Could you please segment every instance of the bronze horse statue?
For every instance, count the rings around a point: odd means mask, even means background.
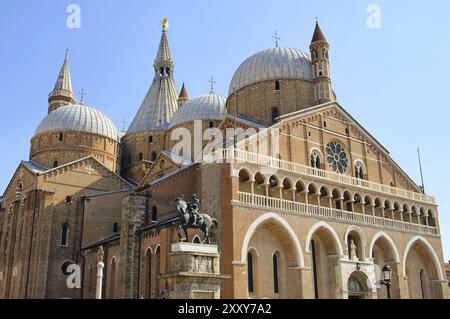
[[[198,212],[197,224],[195,223],[192,208],[192,203],[188,203],[181,198],[177,198],[176,201],[177,207],[177,211],[180,217],[180,222],[178,226],[178,236],[180,241],[182,241],[181,233],[181,229],[183,229],[185,234],[185,241],[189,242],[187,229],[199,229],[203,232],[204,236],[202,242],[204,244],[211,244],[211,231],[214,227],[216,230],[218,225],[217,220],[213,218],[206,214],[202,214]]]

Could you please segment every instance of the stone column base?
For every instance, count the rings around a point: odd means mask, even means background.
[[[169,286],[168,293],[169,299],[219,299],[221,295],[221,286],[224,279],[230,278],[230,276],[225,276],[220,274],[220,257],[218,246],[188,243],[177,243],[172,244],[169,263],[169,269],[168,274],[164,277],[167,281]]]

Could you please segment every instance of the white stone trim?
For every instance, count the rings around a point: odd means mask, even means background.
[[[218,247],[214,245],[196,244],[184,242],[180,242],[176,243],[171,244],[171,252],[188,252],[195,253],[214,254],[218,254]]]
[[[419,241],[424,244],[431,256],[435,266],[439,281],[440,280],[444,280],[441,264],[437,255],[430,243],[423,237],[421,236],[415,236],[410,240],[405,249],[405,252],[403,258],[403,275],[406,279],[406,261],[410,250],[413,245],[414,244],[418,241]]]
[[[310,244],[312,237],[317,230],[321,228],[324,228],[330,232],[332,236],[335,240],[335,244],[337,244],[337,249],[340,257],[344,256],[342,244],[341,243],[339,237],[336,232],[330,225],[325,222],[322,221],[317,223],[312,227],[308,233],[306,240],[306,252],[310,254]]]
[[[372,258],[374,246],[377,240],[381,238],[382,237],[388,241],[391,246],[392,251],[393,250],[395,261],[396,263],[400,263],[400,256],[397,248],[394,241],[393,240],[389,235],[382,231],[376,233],[373,238],[370,244],[369,249],[369,257]]]
[[[291,227],[287,221],[280,216],[274,213],[267,213],[257,218],[250,226],[245,234],[242,246],[241,255],[241,262],[246,264],[247,255],[250,241],[253,235],[259,226],[268,221],[272,220],[278,223],[285,229],[292,240],[296,249],[298,266],[303,267],[305,266],[303,252],[298,238],[294,231]]]

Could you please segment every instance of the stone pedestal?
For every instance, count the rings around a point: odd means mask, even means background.
[[[220,274],[220,257],[217,246],[188,243],[174,243],[171,247],[168,275],[165,276],[169,286],[168,290],[170,299],[219,299],[221,294],[221,284],[224,279],[230,278],[230,276],[225,276]]]

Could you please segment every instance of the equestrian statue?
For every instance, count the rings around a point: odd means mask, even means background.
[[[185,237],[184,241],[189,242],[188,235],[188,229],[199,229],[203,232],[204,236],[202,242],[204,244],[211,244],[211,229],[217,229],[218,224],[217,220],[206,214],[201,213],[200,206],[200,201],[196,195],[194,194],[191,202],[187,202],[180,198],[176,198],[177,210],[178,214],[180,217],[180,221],[178,227],[178,236],[180,241],[183,241],[181,234],[181,229],[183,229],[185,233]]]

